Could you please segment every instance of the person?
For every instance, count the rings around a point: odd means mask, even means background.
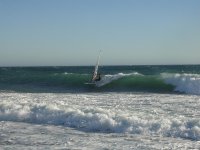
[[[100,81],[101,80],[101,76],[99,72],[97,76],[95,79],[95,81]]]

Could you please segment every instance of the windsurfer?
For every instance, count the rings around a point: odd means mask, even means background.
[[[99,72],[97,75],[93,77],[92,81],[94,82],[95,81],[100,81],[101,79],[101,74]]]
[[[99,72],[95,79],[95,81],[100,81],[101,80],[101,76]]]

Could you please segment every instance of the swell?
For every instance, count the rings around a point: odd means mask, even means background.
[[[102,83],[98,83],[97,86],[104,89],[110,90],[131,91],[144,91],[163,92],[172,92],[174,88],[174,86],[169,84],[166,84],[162,78],[158,75],[144,75],[137,73],[128,74],[124,74],[120,73],[121,74],[113,75],[117,77],[115,78],[112,77],[114,76],[106,76],[99,82],[103,82]]]
[[[102,80],[94,85],[88,85],[84,83],[89,82],[90,82],[91,76],[90,74],[66,73],[68,72],[62,73],[45,73],[41,72],[43,73],[30,73],[16,74],[9,76],[5,76],[0,79],[0,82],[5,84],[12,85],[17,84],[22,86],[25,85],[30,85],[54,87],[60,87],[74,90],[78,90],[80,89],[88,91],[134,91],[134,90],[138,91],[142,90],[147,91],[161,91],[166,92],[173,91],[173,86],[168,84],[165,84],[163,80],[158,77],[160,76],[153,76],[147,75],[145,76],[136,72],[128,74],[119,73],[112,75],[103,75]]]
[[[108,74],[102,76],[102,80],[94,85],[90,85],[84,84],[90,81],[92,75],[81,73],[71,73],[65,72],[39,71],[35,72],[27,71],[17,71],[15,72],[8,72],[0,74],[0,89],[6,89],[6,90],[15,85],[20,85],[16,88],[23,89],[23,86],[31,85],[32,86],[36,86],[36,89],[49,87],[57,88],[61,88],[73,91],[99,91],[97,92],[106,91],[134,91],[151,92],[166,93],[180,92],[190,94],[200,94],[200,74],[172,73],[164,73],[152,75],[145,75],[137,72],[127,73],[118,73],[110,75]],[[1,86],[6,85],[8,86]]]
[[[6,84],[31,84],[40,85],[61,86],[79,86],[83,85],[83,83],[89,80],[90,76],[85,74],[66,73],[42,73],[44,72],[31,73],[27,72],[29,73],[17,73],[9,75],[9,74],[4,76],[0,78],[0,82]]]

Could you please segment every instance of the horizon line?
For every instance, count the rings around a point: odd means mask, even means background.
[[[29,65],[25,66],[21,65],[17,65],[15,66],[0,66],[1,67],[92,67],[96,65]],[[200,65],[200,64],[143,64],[129,65],[125,64],[127,65],[99,65],[99,67],[105,66],[105,67],[109,66],[107,67],[112,66],[179,66],[194,65]]]

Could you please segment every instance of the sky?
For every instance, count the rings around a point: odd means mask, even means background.
[[[153,65],[176,64],[200,64],[200,0],[0,0],[0,66],[74,66],[95,65],[99,50],[102,50],[100,65]]]

